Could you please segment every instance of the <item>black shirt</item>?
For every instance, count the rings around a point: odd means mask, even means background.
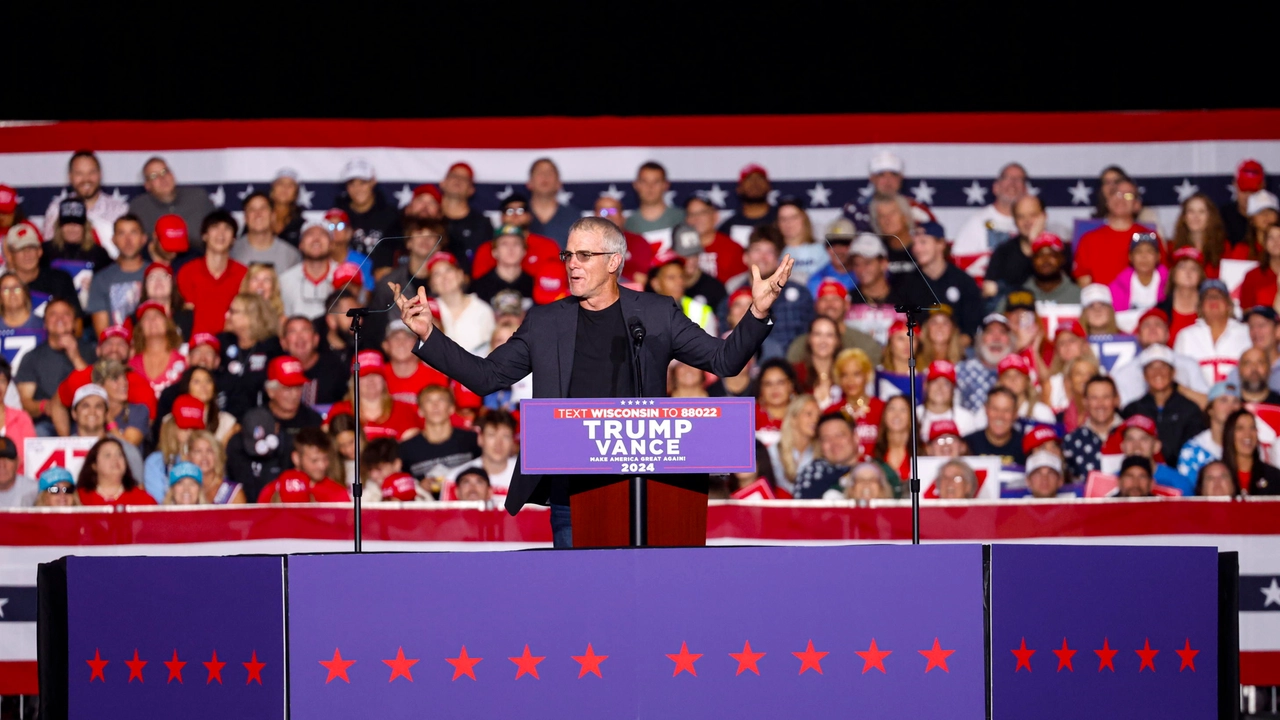
[[[277,337],[270,337],[247,349],[240,348],[236,343],[236,335],[224,332],[219,337],[222,348],[221,364],[222,374],[219,378],[218,390],[226,394],[224,410],[241,420],[246,411],[263,403],[262,391],[266,378],[267,367],[271,360],[284,354]]]
[[[1002,464],[1025,465],[1026,457],[1023,451],[1022,434],[1015,429],[1006,443],[999,445],[992,443],[987,436],[984,427],[964,437],[965,442],[969,445],[969,455],[990,455],[1003,457]]]
[[[630,347],[620,301],[615,301],[611,306],[597,312],[579,306],[573,363],[568,396],[572,398],[627,397],[635,396]]]
[[[429,443],[423,434],[416,435],[400,444],[398,453],[404,469],[420,481],[432,477],[444,477],[448,471],[479,456],[479,451],[475,432],[454,428],[450,437],[441,443]]]
[[[473,282],[470,289],[481,299],[487,303],[491,302],[494,296],[501,291],[510,289],[515,291],[525,298],[533,298],[534,278],[522,270],[514,282],[509,282],[500,277],[495,269]]]
[[[897,295],[904,302],[919,306],[932,305],[935,297],[954,308],[956,322],[961,332],[971,337],[975,335],[983,315],[984,303],[974,278],[951,263],[947,263],[946,268],[940,277],[936,280],[923,275],[913,267],[910,273],[901,277],[897,287]]]
[[[281,433],[295,438],[299,430],[309,427],[317,428],[322,425],[323,419],[316,411],[302,403],[293,418],[287,419],[276,418]]]
[[[1249,221],[1240,211],[1236,201],[1232,199],[1224,202],[1219,208],[1227,238],[1231,246],[1244,241],[1248,231]]]
[[[686,289],[686,295],[694,299],[699,299],[712,308],[718,308],[728,295],[724,285],[716,278],[705,273],[701,273],[698,280]]]
[[[352,208],[349,196],[343,190],[336,202],[337,207],[347,212],[353,231],[351,247],[368,256],[372,255],[374,249],[384,237],[395,237],[401,235],[397,209],[387,201],[381,191],[375,188],[373,205],[366,212],[358,212]]]
[[[1170,467],[1176,468],[1182,446],[1206,428],[1203,411],[1192,401],[1180,394],[1175,382],[1172,395],[1166,401],[1164,407],[1158,406],[1153,395],[1149,392],[1122,409],[1121,414],[1126,419],[1135,415],[1143,415],[1151,419],[1156,425],[1158,436],[1162,446],[1162,453]]]
[[[351,370],[351,362],[340,352],[321,348],[317,362],[303,373],[308,381],[303,387],[303,402],[309,405],[330,405],[343,399],[347,393]]]
[[[1001,295],[1020,288],[1031,278],[1033,272],[1032,259],[1022,252],[1020,236],[1014,236],[999,244],[992,252],[985,278],[998,283]]]
[[[464,270],[469,271],[476,251],[483,243],[493,239],[494,227],[486,216],[472,208],[468,215],[462,218],[446,220],[446,227],[448,248],[458,259]]]
[[[42,293],[50,297],[69,301],[74,307],[78,315],[84,314],[71,276],[65,271],[50,267],[40,267],[37,275],[28,285],[28,289],[34,293]]]

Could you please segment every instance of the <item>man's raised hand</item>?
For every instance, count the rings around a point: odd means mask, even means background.
[[[766,318],[772,305],[777,298],[788,281],[794,264],[794,258],[789,255],[784,255],[776,271],[767,279],[762,277],[758,266],[753,264],[751,268],[752,282],[752,303],[751,310],[754,315],[761,319]]]
[[[399,284],[391,282],[389,286],[393,293],[396,305],[400,311],[402,320],[405,324],[420,340],[425,341],[433,329],[432,315],[428,306],[424,287],[418,286],[416,297],[407,297],[403,295]]]

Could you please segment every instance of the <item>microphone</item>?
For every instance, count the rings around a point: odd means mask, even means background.
[[[629,331],[634,343],[635,347],[639,348],[646,336],[646,330],[639,318],[633,318],[630,322],[629,327]]]

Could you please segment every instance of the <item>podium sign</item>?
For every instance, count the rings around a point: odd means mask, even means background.
[[[718,473],[752,472],[755,468],[755,400],[748,398],[611,398],[607,399],[529,399],[521,401],[521,467],[524,474],[637,474]]]

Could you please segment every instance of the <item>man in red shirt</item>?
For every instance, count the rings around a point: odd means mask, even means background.
[[[401,320],[396,319],[389,324],[382,347],[390,360],[384,373],[389,391],[395,401],[412,404],[416,404],[419,392],[428,385],[449,385],[449,378],[420,360],[412,353],[419,339]]]
[[[315,502],[347,502],[351,498],[346,488],[328,477],[332,451],[332,443],[327,433],[318,428],[305,428],[300,430],[294,440],[294,449],[291,458],[296,469],[284,471],[271,483],[265,486],[258,498],[258,503]]]
[[[224,329],[225,317],[234,296],[238,293],[247,270],[245,266],[231,259],[229,253],[238,231],[238,224],[226,210],[218,210],[208,215],[203,221],[201,230],[206,248],[205,255],[183,265],[176,277],[177,286],[185,298],[194,305],[193,333],[220,333]]]
[[[1075,261],[1074,274],[1080,287],[1093,283],[1108,285],[1129,265],[1129,250],[1134,233],[1152,233],[1152,229],[1136,224],[1135,220],[1142,207],[1141,200],[1136,185],[1127,180],[1121,180],[1107,199],[1107,214],[1104,225],[1083,235],[1075,248]]]
[[[717,208],[706,200],[694,195],[685,202],[686,223],[699,234],[703,247],[702,253],[698,256],[699,267],[707,274],[715,277],[719,282],[724,283],[730,278],[747,271],[746,266],[743,261],[743,248],[727,235],[716,230],[719,218]]]
[[[157,398],[149,383],[139,374],[128,367],[132,346],[132,334],[129,329],[122,326],[112,326],[105,329],[99,336],[97,360],[114,359],[125,365],[129,387],[128,402],[146,405],[152,417],[157,417]],[[68,411],[72,404],[75,393],[81,387],[91,382],[93,366],[89,365],[68,375],[60,385],[54,399],[49,405],[49,414],[59,435],[67,435],[70,431],[70,418]]]

